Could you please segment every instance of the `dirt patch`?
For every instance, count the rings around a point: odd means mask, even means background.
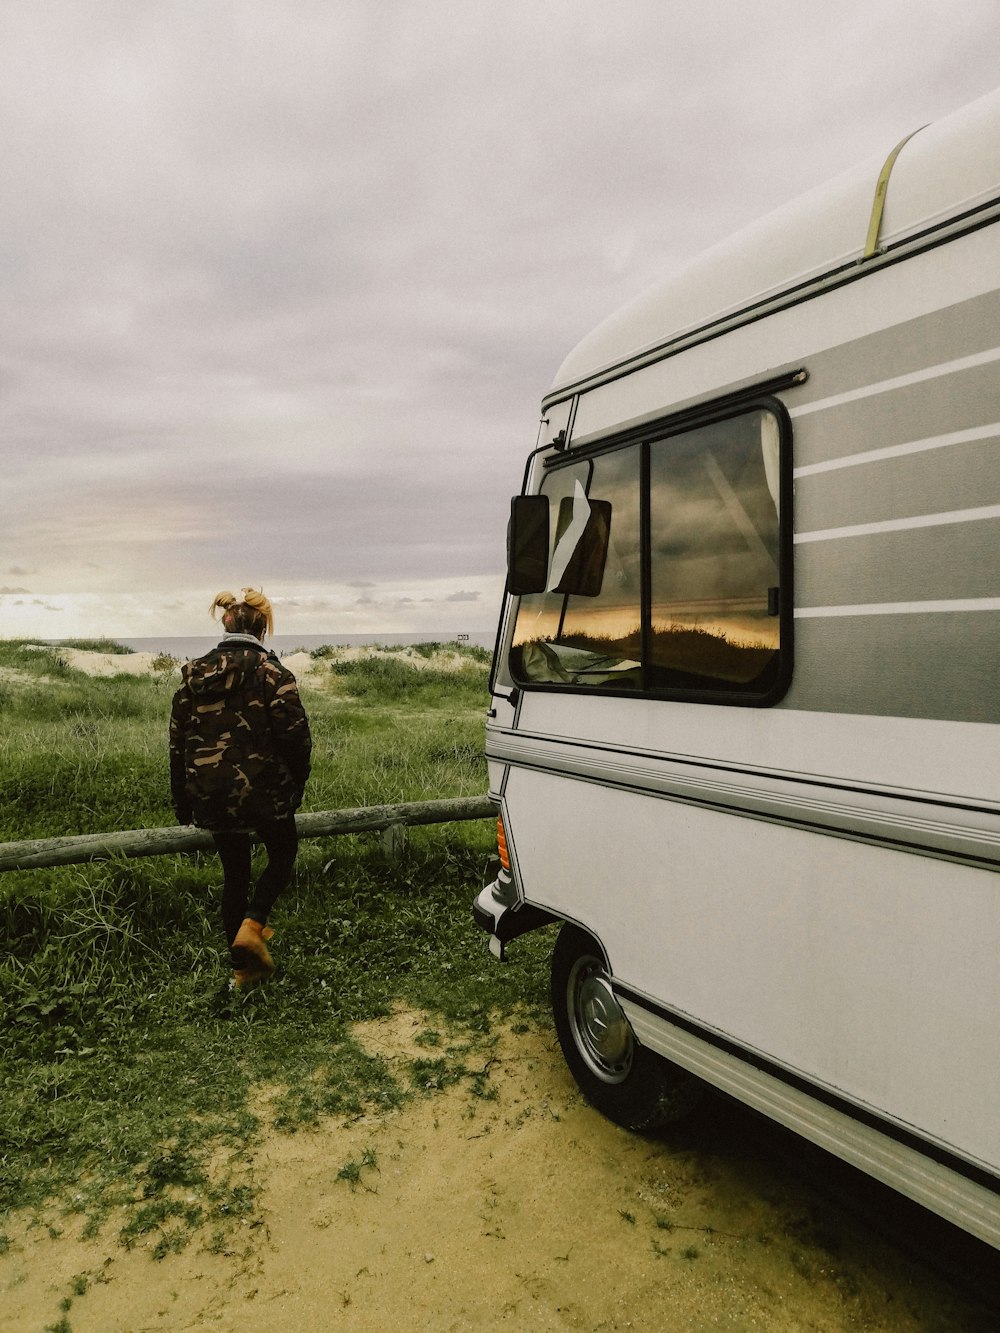
[[[74,1333],[167,1329],[376,1330],[569,1329],[874,1331],[960,1333],[989,1326],[943,1283],[869,1235],[859,1235],[796,1179],[748,1154],[708,1150],[681,1133],[646,1140],[620,1131],[582,1102],[548,1030],[504,1031],[494,1045],[481,1040],[464,1053],[468,1077],[412,1101],[399,1111],[289,1135],[264,1132],[253,1154],[252,1171],[264,1187],[256,1214],[219,1245],[197,1235],[186,1250],[154,1262],[148,1248],[124,1251],[112,1220],[98,1239],[81,1240],[79,1222],[35,1223],[15,1217],[4,1226],[10,1242],[0,1260],[0,1322],[5,1330],[40,1330],[64,1317]],[[452,1040],[423,1015],[402,1012],[355,1030],[363,1045],[401,1068]]]

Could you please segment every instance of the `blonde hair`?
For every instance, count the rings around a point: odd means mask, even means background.
[[[222,610],[222,623],[228,633],[248,633],[262,640],[265,634],[273,634],[273,615],[270,601],[262,591],[251,588],[244,588],[242,601],[237,599],[232,592],[221,592],[216,595],[209,609],[214,621],[217,610]]]

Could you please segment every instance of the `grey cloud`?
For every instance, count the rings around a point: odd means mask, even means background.
[[[360,591],[377,579],[486,575],[502,564],[508,499],[536,433],[538,403],[565,353],[599,318],[702,247],[865,155],[888,150],[906,131],[993,87],[1000,20],[993,0],[967,0],[961,20],[930,0],[847,0],[835,7],[774,0],[765,14],[744,7],[664,7],[660,0],[636,0],[623,23],[596,0],[513,0],[501,7],[299,0],[294,14],[266,0],[241,0],[238,23],[227,6],[149,6],[106,0],[98,6],[7,6],[0,15],[6,74],[0,86],[3,260],[0,270],[0,425],[7,491],[0,555],[45,567],[44,592],[91,567],[90,586],[166,588],[194,578],[212,583],[222,568],[265,568],[284,580],[349,579]]]

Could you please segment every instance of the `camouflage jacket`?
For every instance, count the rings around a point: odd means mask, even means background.
[[[300,804],[310,768],[311,740],[309,726],[293,674],[272,654],[251,640],[225,641],[204,656],[182,666],[182,684],[173,699],[170,724],[170,772],[172,801],[178,820],[212,830],[246,828],[293,813]]]

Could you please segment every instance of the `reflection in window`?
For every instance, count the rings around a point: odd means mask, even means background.
[[[577,494],[612,502],[610,549],[600,592],[596,598],[556,594],[551,552],[549,590],[520,598],[510,663],[515,681],[672,693],[711,692],[734,696],[766,694],[778,680],[779,620],[779,424],[772,412],[757,409],[683,433],[619,448],[589,460],[551,469],[542,488],[555,515],[563,498]],[[647,574],[643,584],[642,513],[649,536]],[[647,481],[640,482],[645,460]]]
[[[778,500],[778,432],[774,416],[757,411],[657,443],[650,452],[651,571],[650,584],[650,632],[647,682],[650,688],[694,688],[709,684],[741,689],[769,683],[761,679],[775,670],[778,646],[777,591],[779,583]]]
[[[641,606],[638,451],[634,448],[608,453],[592,461],[552,471],[541,489],[549,498],[552,513],[560,512],[562,497],[572,495],[577,485],[585,490],[589,499],[608,500],[612,507],[609,552],[600,591],[596,597],[563,596],[553,591],[522,596],[515,629],[513,667],[516,678],[549,683],[603,685],[634,689],[640,686]],[[562,563],[553,558],[549,582],[550,590],[557,584]],[[560,532],[554,535],[554,546],[558,548]]]

